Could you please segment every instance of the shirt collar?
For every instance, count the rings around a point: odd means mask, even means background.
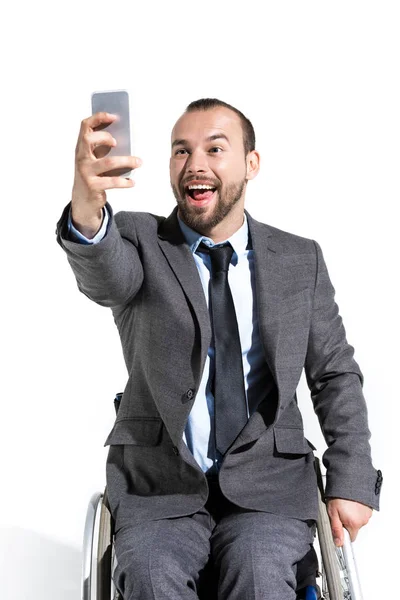
[[[178,221],[182,232],[193,254],[197,251],[199,244],[203,241],[208,247],[218,246],[228,242],[232,245],[234,251],[233,260],[235,263],[235,253],[238,261],[243,256],[245,256],[246,251],[249,247],[249,234],[247,217],[244,213],[244,221],[242,226],[229,238],[216,244],[209,238],[192,229],[177,215]]]

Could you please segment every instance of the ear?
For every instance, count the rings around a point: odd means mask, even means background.
[[[255,178],[258,173],[260,169],[260,156],[258,152],[254,150],[248,153],[246,157],[246,180],[250,180]]]

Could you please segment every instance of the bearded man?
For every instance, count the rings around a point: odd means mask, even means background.
[[[112,432],[108,435],[107,490],[115,525],[115,546],[118,563],[114,579],[125,600],[198,599],[205,572],[213,565],[220,600],[292,600],[296,598],[296,566],[311,548],[317,515],[317,488],[312,444],[304,437],[302,417],[297,405],[296,390],[303,368],[327,446],[323,459],[327,469],[326,495],[334,539],[341,546],[345,526],[353,539],[377,507],[382,477],[372,466],[362,373],[354,358],[354,348],[348,343],[321,248],[317,242],[256,221],[244,208],[247,184],[259,173],[260,163],[251,122],[237,109],[215,98],[193,101],[172,128],[170,178],[177,205],[167,218],[144,212],[121,212],[115,215],[106,199],[106,189],[134,186],[130,178],[102,176],[108,171],[124,167],[135,169],[142,163],[137,157],[96,157],[96,145],[115,146],[115,141],[105,129],[97,130],[117,117],[100,112],[82,121],[76,152],[76,165],[72,199],[58,223],[58,241],[66,252],[80,290],[98,304],[111,308],[120,336],[129,377]]]

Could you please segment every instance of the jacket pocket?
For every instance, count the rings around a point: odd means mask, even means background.
[[[129,418],[121,420],[115,422],[114,426],[107,438],[104,446],[111,445],[124,445],[147,446],[155,446],[159,444],[161,438],[163,423],[161,418],[153,417],[139,417],[135,418]]]
[[[274,433],[275,447],[278,453],[283,454],[298,454],[302,455],[310,453],[314,447],[305,439],[303,429],[297,428],[292,428],[274,427]]]

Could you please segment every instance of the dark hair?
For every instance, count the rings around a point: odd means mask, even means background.
[[[244,149],[246,157],[250,151],[255,150],[255,133],[252,124],[248,118],[246,118],[244,114],[229,104],[214,98],[204,98],[192,102],[186,107],[186,112],[193,112],[199,110],[206,111],[218,107],[225,107],[235,112],[240,117],[243,134]]]

